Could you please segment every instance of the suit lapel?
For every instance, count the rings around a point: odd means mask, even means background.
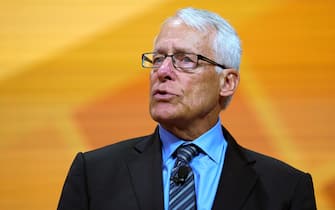
[[[225,138],[228,142],[228,146],[225,159],[224,166],[222,173],[214,202],[213,209],[232,209],[237,210],[242,208],[247,199],[251,194],[251,192],[256,183],[258,176],[252,168],[251,165],[255,163],[255,161],[247,159],[243,153],[242,149],[236,142],[226,129],[223,128],[223,131]]]
[[[162,172],[162,165],[161,144],[158,133],[158,129],[157,128],[154,134],[141,141],[132,148],[133,150],[127,161],[127,163],[132,183],[140,208],[141,209],[163,209],[164,207],[163,197]],[[231,209],[238,210],[242,208],[250,195],[256,183],[258,176],[251,166],[256,162],[253,160],[249,160],[244,154],[241,148],[224,127],[223,131],[225,138],[228,142],[228,146],[226,154],[224,166],[217,191],[212,210],[219,209]]]
[[[162,167],[161,144],[158,133],[158,129],[156,129],[155,133],[146,139],[141,141],[132,148],[134,153],[130,156],[127,162],[129,171],[131,176],[132,184],[139,204],[141,209],[163,209],[164,205],[163,200]]]

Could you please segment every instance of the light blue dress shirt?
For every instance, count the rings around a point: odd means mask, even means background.
[[[194,175],[195,186],[197,205],[197,210],[207,210],[212,209],[223,166],[227,145],[227,143],[223,135],[220,118],[218,122],[209,130],[196,139],[191,142],[201,148],[202,152],[190,162],[190,167],[192,168]],[[162,143],[163,176],[164,198],[164,209],[168,210],[169,198],[169,191],[170,177],[175,161],[172,155],[175,150],[183,143],[190,143],[190,141],[183,141],[159,125],[159,133]]]

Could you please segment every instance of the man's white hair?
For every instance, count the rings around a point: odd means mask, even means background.
[[[197,9],[191,8],[183,8],[185,9],[177,10],[176,17],[180,18],[185,24],[200,31],[208,32],[211,29],[215,29],[216,33],[213,43],[213,49],[216,56],[216,62],[224,65],[230,68],[233,68],[239,71],[241,52],[240,40],[237,34],[231,25],[225,20],[220,16],[215,13],[204,10]],[[217,67],[217,71],[221,71],[221,67]]]

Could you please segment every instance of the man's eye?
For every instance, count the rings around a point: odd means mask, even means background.
[[[162,63],[163,63],[163,62],[165,58],[164,56],[158,56],[153,58],[153,63],[154,65],[158,65]]]
[[[190,57],[186,56],[184,56],[181,60],[181,61],[186,63],[190,62],[194,62]]]
[[[176,55],[175,57],[178,62],[181,63],[185,64],[194,63],[196,62],[195,58],[192,57],[188,55],[182,54],[184,55]]]

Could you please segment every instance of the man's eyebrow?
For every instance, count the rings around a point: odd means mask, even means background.
[[[154,49],[154,51],[153,52],[161,54],[165,54],[165,50],[161,49]]]
[[[177,48],[175,51],[175,53],[193,53],[193,50],[186,48]]]

